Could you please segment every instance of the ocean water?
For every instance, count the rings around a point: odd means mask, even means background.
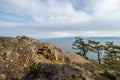
[[[74,42],[75,38],[60,38],[56,39],[45,39],[40,41],[47,42],[54,44],[55,46],[60,48],[67,52],[78,52],[78,51],[71,48],[73,47],[72,44]],[[106,41],[114,41],[114,45],[115,44],[120,46],[120,38],[107,38],[101,37],[103,38],[86,38],[84,39],[85,41],[90,40],[94,40],[102,42],[101,43],[101,44],[105,44]],[[94,53],[89,52],[87,55],[89,59],[95,59],[96,60],[97,59],[97,55],[98,54]],[[101,56],[101,59],[104,55],[103,53]]]

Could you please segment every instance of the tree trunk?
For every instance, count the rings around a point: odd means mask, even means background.
[[[115,55],[115,59],[117,62],[117,56],[115,52],[114,57]]]
[[[100,53],[98,50],[98,63],[101,64]]]

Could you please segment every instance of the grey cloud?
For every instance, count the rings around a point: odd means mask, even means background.
[[[100,0],[102,1],[94,0],[25,0],[16,0],[3,0],[5,1],[0,1],[0,11],[4,12],[6,12],[2,14],[0,14],[0,16],[3,16],[1,20],[0,18],[0,34],[4,34],[17,35],[24,34],[29,35],[32,31],[32,33],[47,32],[55,32],[70,31],[74,32],[79,31],[103,31],[120,30],[120,22],[119,24],[120,17],[119,15],[120,11],[120,7],[117,3],[120,1],[118,0]],[[114,5],[116,6],[112,8],[112,10],[108,8],[112,5],[113,7]],[[5,14],[6,13],[9,13],[13,15]],[[107,4],[111,4],[107,6],[104,5]],[[114,2],[113,4],[111,3]],[[2,20],[5,19],[7,20]]]

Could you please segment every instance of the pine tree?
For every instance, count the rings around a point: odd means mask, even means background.
[[[99,64],[101,64],[101,56],[103,48],[103,44],[102,46],[99,41],[92,40],[88,40],[89,46],[89,51],[96,53],[97,53],[98,59]]]
[[[105,56],[104,56],[106,60],[114,59],[113,58],[113,53],[112,55],[113,49],[113,42],[106,42],[106,45],[104,46],[105,52]]]
[[[120,67],[120,46],[114,45],[114,42],[106,42],[106,44],[104,48],[105,50],[104,63],[106,65],[110,68],[115,68]]]
[[[76,50],[81,50],[77,53],[84,55],[83,56],[87,58],[86,53],[87,55],[88,49],[88,44],[82,39],[84,38],[76,37],[75,36],[75,41],[73,42],[73,46],[75,47],[71,47]]]
[[[105,57],[108,59],[114,60],[118,60],[120,58],[118,58],[120,55],[119,56],[120,52],[120,46],[114,45],[114,43],[112,42],[106,42],[106,44],[104,48],[105,50]]]

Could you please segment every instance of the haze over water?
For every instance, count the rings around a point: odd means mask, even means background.
[[[67,52],[78,52],[78,51],[71,48],[73,47],[72,44],[74,42],[75,38],[57,38],[59,39],[55,38],[57,39],[45,39],[41,41],[43,41],[51,43],[60,48]],[[103,38],[105,37],[99,38],[101,37],[97,38],[99,37],[93,37],[89,38],[87,38],[83,39],[87,41],[88,40],[93,40],[100,41],[101,44],[105,44],[105,42],[110,41],[108,42],[114,41],[115,46],[116,45],[120,45],[120,38],[113,38],[115,37],[111,38],[113,37],[105,38],[107,37]],[[92,53],[90,52],[86,55],[91,59],[97,59],[97,54],[96,53]],[[102,56],[104,55],[103,53]]]

